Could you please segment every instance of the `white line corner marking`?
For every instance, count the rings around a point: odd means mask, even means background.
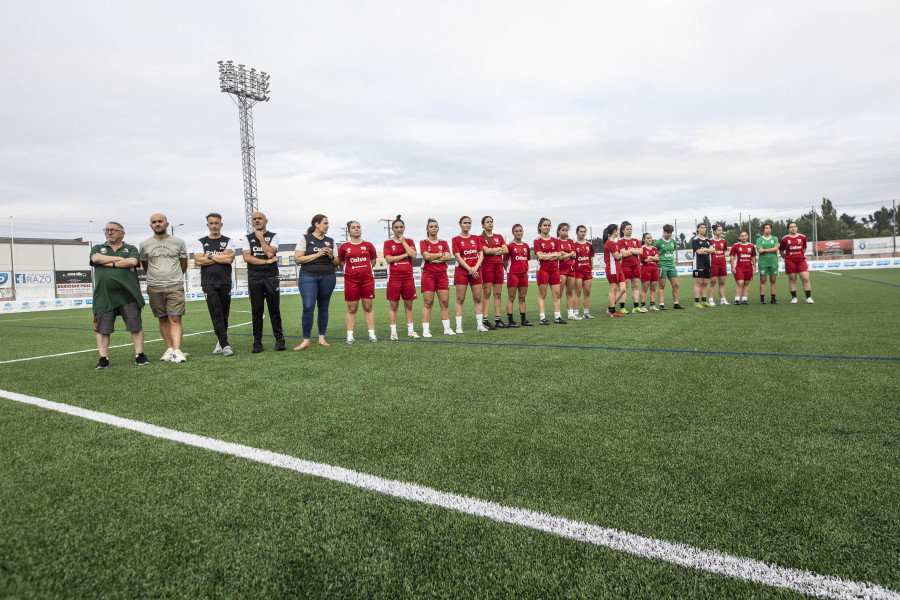
[[[282,454],[166,428],[31,396],[0,390],[0,397],[141,433],[147,435],[287,469],[407,500],[549,533],[631,554],[755,583],[791,590],[813,596],[838,599],[879,599],[900,600],[900,593],[871,583],[857,582],[774,565],[755,560],[656,539],[537,512],[444,492],[423,486],[384,478],[330,465],[308,461]]]

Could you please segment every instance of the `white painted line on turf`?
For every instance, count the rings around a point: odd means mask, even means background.
[[[825,273],[839,276],[843,276],[843,274],[838,272],[829,271],[825,270],[820,272]]]
[[[97,352],[97,347],[89,349],[60,353],[56,354],[22,358],[0,361],[0,365],[5,364],[28,361],[46,358],[58,357],[78,354],[82,353]],[[214,333],[214,330],[206,330],[208,331],[194,332],[182,335],[183,338],[204,334]],[[133,342],[111,346],[109,346],[110,349],[115,348],[119,348],[133,346]],[[158,338],[144,341],[145,345],[151,343],[163,341],[163,338]],[[252,323],[252,321],[229,326],[228,329],[247,325]]]
[[[900,600],[900,593],[871,583],[851,581],[801,570],[786,568],[756,560],[647,537],[542,513],[440,491],[423,486],[384,478],[330,465],[308,461],[282,454],[166,428],[31,396],[0,390],[0,397],[141,433],[147,435],[287,469],[407,500],[549,533],[631,554],[746,581],[794,591],[812,596],[846,600],[865,598],[875,600]]]

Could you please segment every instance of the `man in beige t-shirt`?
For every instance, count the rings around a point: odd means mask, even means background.
[[[185,312],[185,294],[183,277],[188,265],[188,256],[184,241],[168,234],[169,224],[164,214],[153,214],[150,223],[154,235],[141,243],[140,250],[140,258],[142,266],[147,272],[147,290],[151,311],[159,320],[160,332],[168,348],[160,360],[175,362],[186,362],[186,358],[181,350],[182,332],[182,317]]]

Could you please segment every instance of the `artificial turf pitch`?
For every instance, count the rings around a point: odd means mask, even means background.
[[[753,293],[750,305],[643,314],[615,320],[604,316],[606,282],[594,280],[592,321],[477,334],[469,301],[462,336],[443,337],[436,307],[432,314],[433,340],[406,340],[401,309],[400,342],[367,343],[361,312],[354,346],[344,345],[344,305],[340,292],[332,300],[328,347],[276,354],[269,334],[264,354],[252,355],[249,324],[230,330],[236,357],[211,356],[214,335],[185,337],[186,364],[160,363],[161,342],[147,344],[151,367],[134,367],[131,347],[111,349],[111,369],[95,372],[96,352],[0,364],[0,388],[441,490],[793,568],[900,590],[900,269],[846,273],[869,281],[822,273],[812,274],[815,305],[788,304],[787,277],[779,277],[780,305],[762,305]],[[796,593],[677,566],[396,498],[123,430],[0,398],[0,597],[737,597],[797,597]],[[0,361],[89,349],[94,343],[89,310],[0,315]],[[283,296],[282,311],[291,346],[299,343],[300,296]],[[211,329],[203,302],[188,303],[186,333]],[[387,338],[387,307],[382,292],[376,302],[377,332]],[[536,322],[536,285],[529,290],[529,317]],[[147,339],[156,339],[153,318],[144,310]],[[682,277],[682,304],[690,305],[690,280]],[[249,313],[233,312],[231,324],[249,322]],[[128,343],[128,333],[115,333],[112,344]],[[248,301],[238,300],[232,310],[249,311]],[[419,333],[421,299],[414,304]]]

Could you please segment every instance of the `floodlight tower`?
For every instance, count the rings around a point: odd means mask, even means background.
[[[252,214],[258,210],[258,205],[252,108],[258,102],[269,100],[269,76],[264,72],[258,72],[254,69],[246,70],[243,64],[235,65],[230,61],[218,61],[219,71],[220,91],[229,94],[239,109],[241,140],[246,225],[248,233],[253,231]]]

